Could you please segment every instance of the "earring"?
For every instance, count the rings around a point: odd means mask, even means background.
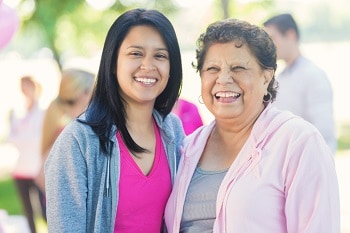
[[[263,102],[266,103],[271,102],[272,96],[272,95],[268,90],[267,92],[264,96],[263,98]]]
[[[203,100],[202,95],[199,95],[198,100],[198,101],[200,104],[204,104]]]

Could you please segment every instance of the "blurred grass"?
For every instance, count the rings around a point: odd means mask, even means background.
[[[0,179],[0,209],[3,209],[7,211],[8,215],[24,215],[24,213],[22,207],[21,201],[17,192],[17,189],[14,180],[10,177],[4,177]],[[40,217],[36,217],[36,222],[37,232],[40,233],[47,233],[47,225],[44,219]]]
[[[12,178],[10,177],[5,177],[1,179],[0,180],[0,209],[5,209],[8,213],[10,215],[22,215],[23,213],[22,205],[19,197],[17,191],[15,184]]]

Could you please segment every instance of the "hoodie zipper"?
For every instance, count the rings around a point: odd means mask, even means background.
[[[110,161],[112,153],[113,147],[114,146],[110,146],[110,152],[107,156],[107,160],[106,177],[105,183],[106,183],[105,187],[106,191],[106,197],[109,197],[110,180]]]

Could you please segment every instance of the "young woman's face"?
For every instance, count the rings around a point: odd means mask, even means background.
[[[143,26],[138,26],[132,27],[126,36],[119,49],[117,63],[116,74],[119,85],[122,98],[129,103],[135,103],[144,105],[148,103],[154,105],[155,99],[162,93],[166,86],[169,78],[170,68],[169,52],[165,43],[159,32],[154,27],[142,25]]]
[[[213,115],[217,118],[225,118],[229,119],[236,118],[244,120],[248,119],[252,116],[261,112],[263,108],[263,96],[266,94],[267,88],[272,76],[272,71],[262,70],[257,61],[246,45],[239,48],[236,47],[233,41],[228,43],[211,45],[207,51],[201,72],[202,94],[203,100],[206,106]]]

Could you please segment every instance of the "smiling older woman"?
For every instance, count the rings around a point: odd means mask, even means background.
[[[185,139],[183,153],[173,191],[167,204],[165,216],[166,224],[169,232],[228,232],[250,233],[275,232],[283,233],[312,232],[339,232],[340,226],[339,196],[335,169],[332,154],[320,133],[308,122],[288,112],[281,111],[271,106],[270,102],[276,98],[276,86],[274,76],[276,68],[276,49],[268,34],[260,28],[240,20],[228,19],[211,24],[198,40],[197,59],[197,69],[201,77],[201,92],[204,103],[215,118],[212,123],[201,128]]]

